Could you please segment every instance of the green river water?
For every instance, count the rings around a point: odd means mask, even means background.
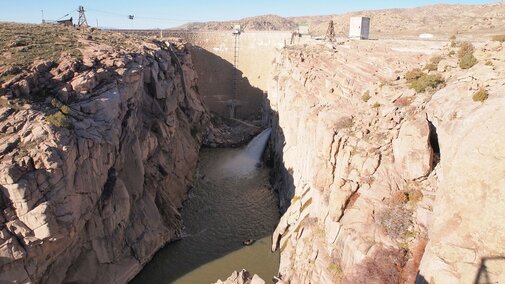
[[[185,235],[182,240],[169,244],[159,251],[131,283],[185,283],[189,284],[212,283],[220,279],[225,280],[235,270],[246,269],[259,275],[268,282],[278,272],[279,254],[271,252],[271,235],[279,219],[276,196],[270,189],[268,181],[269,169],[256,167],[257,162],[246,155],[247,149],[201,149],[197,178],[182,211]],[[244,246],[242,242],[249,239],[257,240],[252,246]]]

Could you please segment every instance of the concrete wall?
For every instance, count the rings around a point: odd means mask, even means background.
[[[170,36],[183,38],[194,46],[191,50],[194,65],[199,77],[199,90],[210,110],[225,116],[229,116],[229,109],[227,105],[233,97],[233,75],[235,70],[233,66],[234,54],[234,37],[231,31],[205,32],[163,31],[163,37]],[[239,62],[238,67],[241,79],[237,82],[238,95],[237,100],[236,117],[242,119],[259,119],[264,95],[267,89],[267,80],[272,68],[272,64],[277,48],[283,47],[285,43],[289,43],[291,32],[246,32],[240,34],[239,51]]]

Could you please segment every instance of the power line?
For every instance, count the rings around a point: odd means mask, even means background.
[[[158,17],[140,16],[135,16],[136,19],[140,19],[153,20],[162,21],[183,22],[197,22],[200,20],[188,19],[183,19],[163,18]],[[122,17],[128,19],[133,14],[124,14],[113,12],[96,9],[89,9],[88,7],[87,11],[91,11],[115,16]]]

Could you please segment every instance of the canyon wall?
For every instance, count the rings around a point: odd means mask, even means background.
[[[276,59],[268,94],[273,116],[272,149],[274,153],[275,187],[280,196],[281,207],[285,212],[273,236],[273,249],[281,250],[280,277],[292,283],[412,283],[479,283],[485,279],[496,281],[505,281],[505,217],[502,209],[505,205],[503,174],[505,170],[503,125],[505,100],[505,48],[503,43],[490,42],[480,46],[474,53],[479,62],[470,69],[463,70],[458,66],[457,49],[443,43],[395,41],[348,41],[340,44],[330,45],[291,46],[283,49]],[[433,53],[442,57],[426,74],[442,76],[445,82],[436,88],[417,92],[410,88],[404,76],[407,70],[425,67]],[[490,95],[483,100],[472,98],[482,87]]]
[[[0,282],[79,283],[125,283],[135,275],[161,246],[180,237],[182,222],[178,209],[182,206],[197,162],[202,130],[210,119],[197,91],[197,79],[188,49],[183,43],[169,44],[153,41],[137,41],[130,39],[123,43],[126,47],[119,48],[112,46],[125,39],[124,35],[78,32],[83,60],[64,56],[57,61],[35,62],[31,67],[2,86],[3,101],[10,101],[0,107],[0,186],[2,193],[0,201]],[[41,102],[33,102],[34,94],[43,96]]]
[[[235,40],[230,27],[229,31],[204,32],[164,31],[162,35],[182,38],[192,44],[191,52],[196,71],[199,75],[199,90],[210,110],[226,117],[229,117],[229,103],[233,98],[233,77],[236,70],[234,66]],[[249,31],[245,30],[240,36],[239,43],[238,72],[236,117],[243,119],[258,119],[262,109],[269,75],[272,69],[272,65],[277,49],[283,47],[291,39],[291,32],[273,31],[267,32]]]

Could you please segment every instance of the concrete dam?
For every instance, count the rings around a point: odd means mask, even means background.
[[[230,101],[234,99],[234,76],[238,73],[236,84],[236,99],[235,117],[239,119],[254,120],[261,119],[261,114],[268,87],[268,78],[273,67],[272,63],[275,57],[276,49],[284,47],[289,41],[291,37],[291,31],[246,31],[240,34],[238,45],[238,67],[234,68],[235,46],[235,38],[231,31],[190,32],[182,31],[163,31],[163,37],[174,37],[181,38],[193,45],[190,49],[195,69],[198,75],[198,83],[199,91],[210,110],[222,116],[229,117]]]

